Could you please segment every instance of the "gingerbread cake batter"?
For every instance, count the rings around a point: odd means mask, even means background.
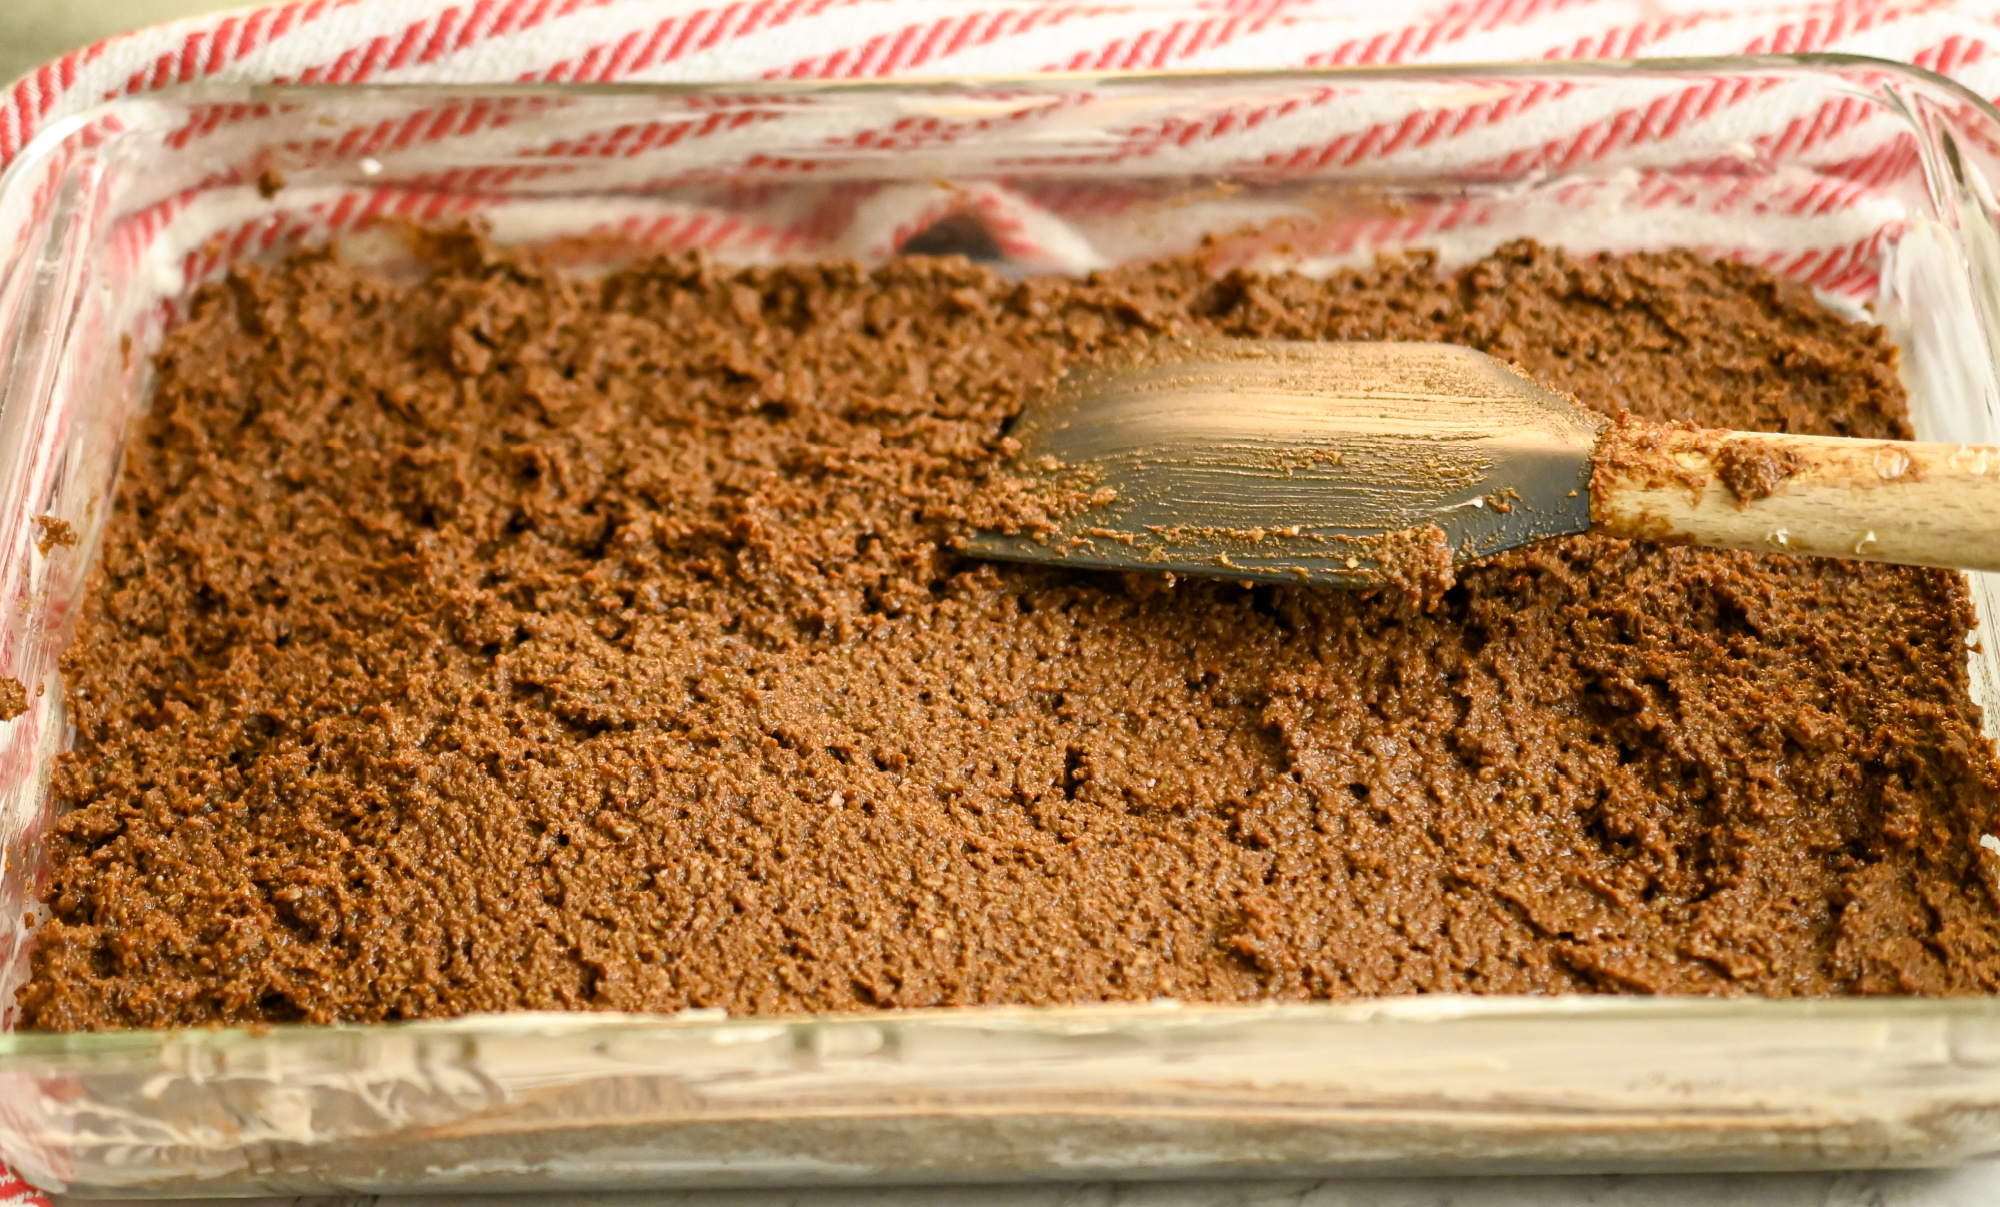
[[[1004,455],[1007,418],[1070,363],[1157,335],[1454,340],[1505,357],[1600,409],[1739,428],[1907,437],[1889,343],[1756,270],[1678,253],[1584,260],[1520,243],[1455,273],[1418,256],[1323,280],[1204,270],[1199,258],[1019,284],[957,259],[724,270],[688,255],[585,281],[451,234],[429,242],[430,281],[414,288],[313,253],[206,288],[160,356],[157,402],[137,431],[65,676],[78,742],[54,778],[64,816],[22,1018],[41,1029],[411,1018],[527,1008],[775,1012],[1148,999],[1235,1001],[1410,993],[1982,994],[2000,987],[2000,864],[1983,852],[2000,786],[1966,683],[1967,593],[1954,573],[1572,538],[1472,566],[1426,611],[1392,588],[1362,594],[985,564],[954,553]]]

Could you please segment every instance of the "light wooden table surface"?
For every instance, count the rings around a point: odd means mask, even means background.
[[[237,6],[212,0],[0,0],[0,82],[9,82],[66,51],[139,26]]]
[[[209,1201],[204,1207],[392,1207],[574,1207],[1684,1207],[1992,1207],[2000,1202],[2000,1162],[1950,1171],[1792,1175],[1619,1176],[1578,1178],[1374,1179],[1315,1181],[1222,1181],[1202,1183],[1088,1183],[1069,1186],[916,1188],[827,1191],[722,1191],[639,1194],[552,1194],[532,1196],[451,1196],[377,1200],[369,1195]]]

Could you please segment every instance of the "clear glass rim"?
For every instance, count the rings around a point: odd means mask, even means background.
[[[865,1027],[990,1030],[1060,1035],[1068,1030],[1095,1033],[1128,1027],[1210,1029],[1257,1024],[1347,1026],[1438,1026],[1551,1022],[1566,1019],[1643,1024],[1654,1020],[1781,1024],[1811,1020],[1855,1025],[1962,1021],[1989,1025],[2000,1018],[2000,998],[1929,998],[1913,996],[1790,998],[1572,994],[1522,995],[1419,995],[1316,1001],[1214,1003],[1167,1001],[1104,1002],[1053,1006],[950,1006],[816,1014],[724,1015],[704,1012],[506,1011],[417,1020],[189,1027],[68,1032],[0,1032],[0,1061],[150,1050],[185,1041],[209,1047],[367,1036],[446,1039],[475,1035],[495,1037],[667,1030],[694,1038],[707,1034]]]
[[[782,98],[868,96],[906,92],[1074,91],[1085,87],[1171,87],[1182,85],[1301,83],[1395,79],[1422,80],[1628,76],[1689,76],[1758,71],[1876,71],[1950,93],[2000,127],[2000,107],[1953,78],[1914,64],[1853,53],[1814,53],[1612,59],[1543,60],[1430,64],[1106,72],[1053,72],[1030,75],[909,76],[837,80],[808,79],[593,82],[437,82],[342,84],[196,81],[114,98],[47,125],[30,140],[0,174],[1,198],[25,169],[82,127],[124,110],[153,103],[310,103],[362,97],[545,100],[579,97],[726,97],[750,94]]]
[[[960,76],[916,75],[859,79],[790,79],[599,82],[422,82],[382,84],[188,83],[140,94],[147,98],[181,99],[211,89],[271,102],[369,94],[392,96],[408,94],[531,98],[555,96],[726,96],[746,94],[789,96],[867,95],[903,91],[1073,90],[1080,87],[1171,86],[1177,84],[1279,83],[1342,80],[1637,75],[1695,75],[1747,70],[1860,69],[1899,75],[1956,92],[2000,122],[2000,108],[1953,78],[1914,64],[1853,53],[1813,53],[1610,59],[1588,59],[1307,67],[979,74]]]

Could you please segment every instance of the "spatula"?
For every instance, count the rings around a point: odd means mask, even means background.
[[[1020,518],[970,538],[969,551],[1000,559],[1358,587],[1450,575],[1452,567],[1537,540],[1590,531],[1657,542],[2000,571],[2000,448],[1710,430],[1603,418],[1479,351],[1440,343],[1161,343],[1138,360],[1075,373],[1021,414],[1009,434],[1020,446],[1002,473],[1000,509]]]

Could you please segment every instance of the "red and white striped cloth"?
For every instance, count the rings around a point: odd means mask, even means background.
[[[0,162],[10,159],[38,128],[107,99],[201,78],[374,83],[455,80],[639,81],[1019,73],[1058,70],[1191,69],[1835,51],[1902,59],[1955,75],[1988,96],[2000,90],[2000,67],[1991,50],[2000,37],[2000,4],[1941,0],[1869,0],[1776,4],[1760,0],[1464,0],[1411,7],[1360,0],[628,0],[294,0],[288,3],[169,24],[109,40],[51,63],[19,82],[0,106]]]
[[[991,75],[1051,71],[1202,69],[1672,56],[1811,51],[1848,52],[1913,62],[1952,75],[1987,97],[2000,97],[2000,0],[1839,0],[1815,4],[1736,0],[1465,0],[1404,6],[1369,0],[326,0],[296,0],[146,29],[97,44],[42,67],[0,96],[0,166],[12,160],[40,129],[103,101],[198,79],[348,83],[451,81],[623,81]],[[852,232],[831,232],[827,245],[867,256],[925,219],[938,201],[920,189],[879,193],[851,213]],[[1007,222],[1028,223],[1021,239],[1064,261],[1062,223],[997,195],[974,201],[1004,234]],[[1600,124],[1607,114],[1552,112],[1536,136],[1554,140]],[[0,1207],[47,1202],[0,1166]],[[1468,124],[1426,138],[1463,141],[1475,151],[1492,127]],[[1390,155],[1402,149],[1386,139],[1342,149],[1349,158]],[[1613,150],[1610,139],[1578,144],[1579,154],[1603,155]]]
[[[0,1207],[49,1207],[49,1200],[34,1188],[13,1175],[5,1166],[0,1166]]]

